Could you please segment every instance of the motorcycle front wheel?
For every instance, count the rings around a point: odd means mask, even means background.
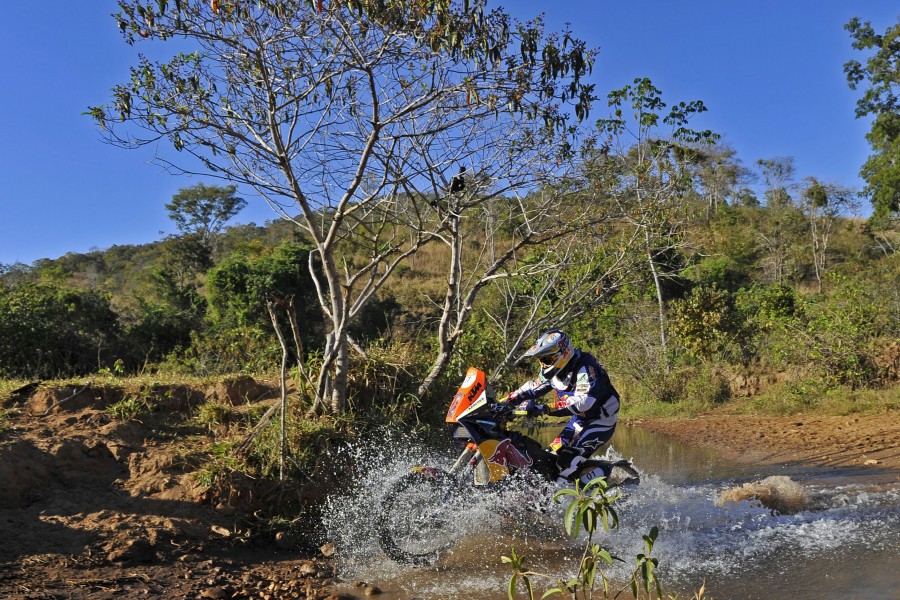
[[[467,504],[465,500],[466,492],[465,486],[447,473],[431,469],[424,469],[410,472],[397,481],[390,489],[382,503],[379,530],[380,545],[387,556],[400,564],[431,565],[448,551],[462,534],[453,524],[462,516]]]

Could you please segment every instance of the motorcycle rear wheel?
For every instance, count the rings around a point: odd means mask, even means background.
[[[407,473],[391,487],[381,505],[379,536],[380,545],[387,556],[398,563],[423,566],[432,564],[450,549],[462,534],[454,528],[455,519],[465,509],[464,488],[455,478],[443,472],[429,469]]]

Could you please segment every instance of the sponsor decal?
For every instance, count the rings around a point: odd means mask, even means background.
[[[491,456],[485,458],[489,462],[507,468],[511,467],[520,468],[530,467],[533,463],[532,458],[526,453],[521,452],[512,444],[511,440],[507,438],[499,442],[495,450]]]
[[[591,378],[586,371],[580,371],[577,376],[576,385],[575,389],[576,393],[582,393],[587,392],[590,388],[590,384]],[[592,374],[593,370],[590,366],[589,368]]]

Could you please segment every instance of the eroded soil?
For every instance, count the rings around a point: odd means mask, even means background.
[[[2,408],[12,409],[7,417],[8,428],[0,434],[0,598],[122,598],[147,597],[194,598],[339,598],[330,590],[332,567],[323,552],[302,543],[294,530],[254,532],[245,515],[273,500],[274,486],[262,482],[227,480],[212,484],[197,475],[208,461],[210,442],[229,437],[228,423],[209,428],[192,418],[199,406],[209,401],[238,410],[263,409],[279,394],[276,389],[243,378],[201,389],[184,386],[160,386],[129,392],[110,387],[26,390],[2,401]],[[126,420],[109,408],[130,398],[139,412]]]

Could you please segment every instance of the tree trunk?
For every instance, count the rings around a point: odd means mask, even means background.
[[[341,282],[334,258],[333,246],[322,244],[319,248],[323,271],[327,280],[332,328],[326,348],[320,379],[317,399],[324,402],[326,398],[331,398],[328,402],[330,410],[333,414],[342,414],[346,409],[349,362],[347,323],[348,318],[346,291]],[[329,375],[333,370],[333,378]]]
[[[416,394],[418,400],[421,401],[429,393],[436,382],[446,369],[449,363],[452,352],[452,344],[446,343],[435,360],[429,373],[420,384]]]
[[[267,306],[276,334],[282,349],[282,356],[280,374],[280,389],[281,393],[280,408],[280,445],[279,468],[279,481],[284,482],[285,478],[286,450],[286,406],[287,402],[286,383],[286,376],[288,357],[288,347],[282,332],[273,301],[268,301]]]
[[[333,414],[341,414],[347,409],[347,389],[349,378],[349,361],[348,342],[346,334],[343,335],[344,339],[336,345],[334,365],[334,376],[332,384],[330,407]]]
[[[459,301],[459,293],[462,262],[461,258],[462,246],[460,238],[459,217],[451,218],[449,225],[451,233],[451,260],[448,284],[438,330],[438,340],[440,347],[438,356],[435,360],[429,373],[420,385],[416,394],[417,398],[420,402],[428,393],[433,385],[444,371],[449,363],[455,341],[458,336],[456,333],[450,334],[452,316]]]
[[[649,264],[655,287],[658,305],[658,314],[660,334],[661,350],[661,357],[664,369],[664,373],[668,375],[670,368],[667,350],[667,342],[666,321],[660,275],[656,264],[653,257],[652,250],[650,246],[649,233],[647,233],[645,238],[647,243],[647,255]]]

